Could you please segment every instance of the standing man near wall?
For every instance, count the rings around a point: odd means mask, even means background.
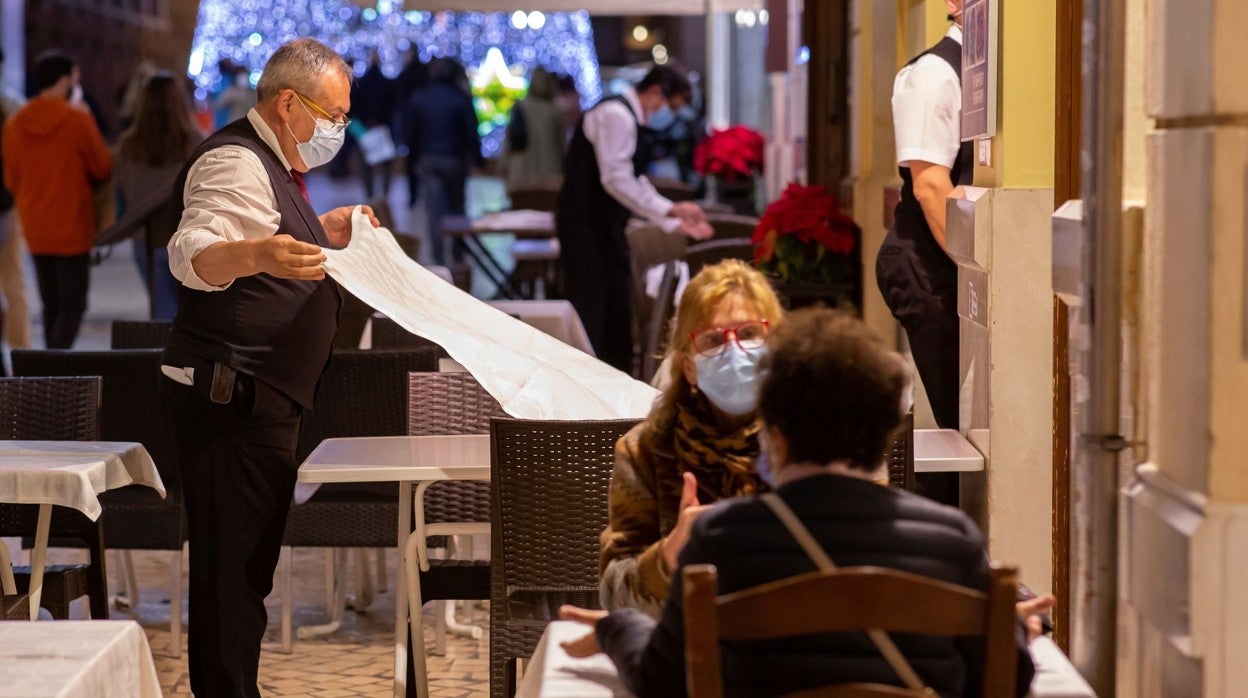
[[[942,40],[907,64],[896,77],[892,99],[897,158],[903,185],[893,228],[888,232],[877,257],[876,274],[879,287],[890,310],[906,330],[911,351],[939,428],[959,428],[959,333],[957,311],[957,268],[946,252],[946,198],[955,186],[970,184],[973,176],[972,143],[961,141],[961,84],[962,0],[945,0],[953,24]],[[941,476],[942,483],[929,482],[929,495],[946,503],[957,505],[957,476]]]
[[[319,41],[303,38],[282,45],[267,62],[258,85],[256,107],[208,138],[194,153],[175,181],[170,223],[178,228],[168,244],[171,270],[181,283],[178,313],[163,357],[166,400],[174,420],[190,537],[189,668],[193,693],[201,697],[259,697],[257,678],[261,642],[267,622],[264,600],[270,590],[296,477],[295,447],[302,411],[311,407],[316,386],[329,358],[340,300],[338,285],[324,277],[322,246],[343,247],[349,242],[351,207],[341,207],[317,217],[308,199],[303,173],[328,162],[341,146],[348,118],[351,71],[337,54]]]
[[[631,212],[650,220],[670,233],[679,232],[699,241],[714,234],[701,209],[692,202],[674,203],[659,194],[643,174],[648,169],[655,132],[645,126],[656,114],[669,109],[674,111],[690,101],[691,85],[684,75],[670,66],[656,66],[634,87],[604,100],[584,114],[573,135],[566,158],[564,180],[558,202],[557,221],[566,296],[578,312],[598,358],[627,373],[632,372],[631,293],[630,258],[624,232]]]

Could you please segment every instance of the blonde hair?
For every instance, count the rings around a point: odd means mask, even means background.
[[[704,268],[690,280],[681,297],[672,324],[666,355],[669,373],[668,386],[660,396],[647,419],[648,432],[654,445],[653,440],[668,434],[676,413],[676,404],[691,394],[691,387],[684,374],[684,364],[691,351],[691,333],[709,326],[722,300],[732,295],[738,296],[773,327],[782,320],[784,311],[776,294],[765,276],[741,260],[730,259]]]

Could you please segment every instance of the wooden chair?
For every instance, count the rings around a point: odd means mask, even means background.
[[[842,568],[831,572],[812,572],[718,596],[716,568],[712,565],[690,565],[682,571],[687,695],[702,698],[720,698],[724,691],[720,651],[720,642],[751,642],[822,633],[860,632],[874,628],[885,632],[949,636],[984,636],[983,696],[1013,696],[1016,690],[1017,653],[1015,604],[1018,584],[1016,567],[992,567],[986,593],[893,569],[877,567]],[[859,698],[898,696],[927,696],[925,692],[881,684],[847,683],[800,691],[789,695],[806,697]]]
[[[67,378],[0,378],[0,438],[32,440],[99,440],[100,434],[101,378],[92,376]],[[91,617],[107,619],[107,591],[101,525],[75,510],[54,506],[50,530],[53,538],[72,538],[86,544],[90,551],[91,565],[45,565],[41,605],[57,619],[69,619],[69,602],[84,595],[91,597]],[[0,506],[0,536],[33,536],[37,522],[37,505],[5,504]],[[28,592],[30,566],[16,566],[13,571],[19,595],[4,596],[5,604],[0,604],[0,619],[29,619]]]
[[[600,534],[608,519],[607,499],[617,440],[636,424],[638,420],[564,421],[495,419],[491,421],[492,498],[491,503],[490,693],[493,698],[515,695],[515,660],[531,656],[547,624],[556,617],[559,606],[566,603],[592,608],[598,607]]]

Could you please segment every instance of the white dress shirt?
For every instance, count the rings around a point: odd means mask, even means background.
[[[189,167],[183,193],[184,209],[177,230],[168,243],[169,261],[172,274],[188,288],[205,291],[222,291],[231,285],[214,286],[199,278],[192,265],[194,258],[206,248],[218,242],[262,239],[274,235],[278,230],[280,219],[275,192],[262,162],[254,152],[243,146],[227,145],[207,151]],[[284,169],[291,169],[274,132],[253,107],[246,116],[260,137],[276,154]]]
[[[633,158],[637,145],[637,123],[644,123],[646,117],[635,90],[630,87],[621,94],[637,115],[636,120],[625,106],[614,100],[607,101],[586,113],[583,122],[584,134],[593,146],[600,173],[601,184],[611,196],[635,214],[647,219],[669,233],[676,231],[680,224],[679,219],[667,216],[673,203],[658,192],[645,176],[635,176]]]
[[[895,78],[892,100],[897,162],[901,167],[909,167],[911,161],[921,161],[953,168],[961,143],[960,120],[962,97],[960,78],[945,60],[933,54],[927,54],[901,70]],[[962,28],[954,24],[945,35],[962,44]]]

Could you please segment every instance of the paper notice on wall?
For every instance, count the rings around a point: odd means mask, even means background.
[[[388,230],[374,227],[358,207],[352,218],[352,242],[343,250],[325,249],[325,271],[343,287],[408,330],[441,345],[453,359],[463,365],[500,404],[507,413],[517,418],[575,420],[641,418],[647,414],[658,391],[650,386],[482,302],[441,279],[407,257]]]

